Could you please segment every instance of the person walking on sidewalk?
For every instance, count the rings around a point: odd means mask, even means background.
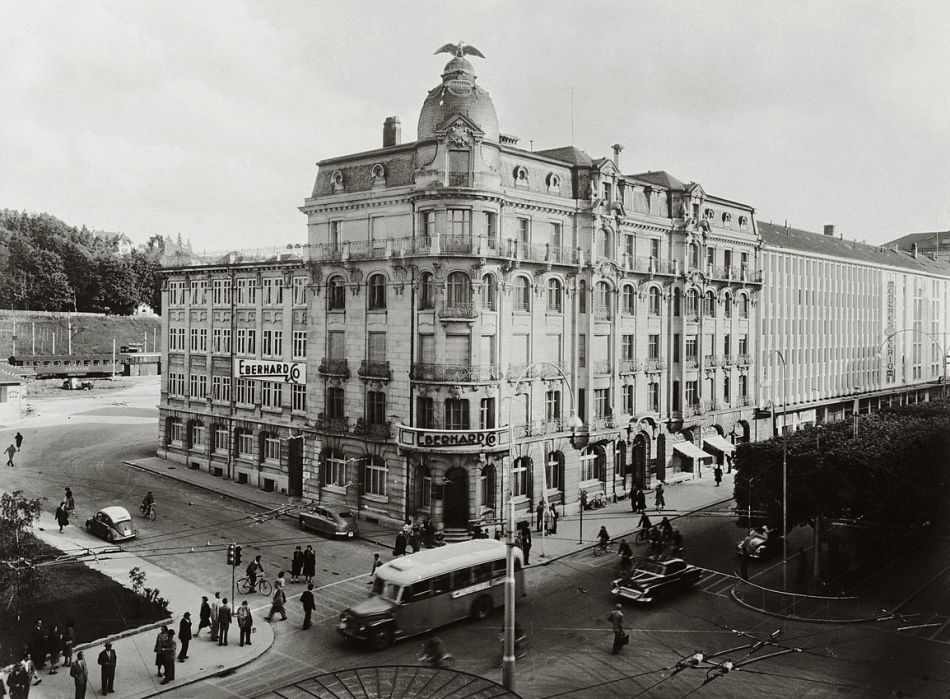
[[[188,657],[188,651],[192,634],[192,621],[190,616],[190,612],[185,612],[180,622],[178,635],[181,644],[180,651],[176,659],[180,662],[184,662]]]
[[[246,644],[251,646],[251,636],[253,625],[253,621],[250,609],[248,605],[247,600],[243,600],[236,613],[237,623],[240,639],[239,644],[242,648]]]
[[[73,648],[75,644],[75,637],[74,620],[67,616],[63,633],[63,654],[64,658],[63,667],[71,666],[73,659]]]
[[[82,650],[76,654],[76,659],[71,663],[70,670],[70,676],[73,678],[75,687],[75,699],[85,699],[86,689],[88,681],[88,672]]]
[[[557,532],[558,515],[555,503],[550,503],[549,509],[551,520],[551,526],[550,533],[555,536]]]
[[[7,466],[11,467],[15,467],[14,460],[14,456],[17,451],[15,445],[11,443],[5,450],[4,453],[6,453],[8,457],[7,462]]]
[[[655,508],[662,511],[665,507],[664,485],[662,481],[660,481],[657,486],[655,490]]]
[[[211,641],[219,641],[219,625],[218,618],[221,601],[221,593],[216,591],[213,599],[212,599],[210,604],[211,608]],[[256,584],[253,579],[251,583]]]
[[[303,592],[301,596],[301,601],[304,611],[304,619],[302,628],[305,630],[311,628],[311,617],[315,607],[315,599],[312,591],[314,587],[312,583],[309,583],[306,591]]]
[[[635,510],[637,513],[641,513],[645,512],[646,508],[646,499],[645,494],[642,488],[638,486],[636,492],[634,496],[635,506]]]
[[[535,511],[536,513],[536,532],[541,534],[544,521],[544,516],[545,506],[543,500],[539,501]]]
[[[157,669],[157,676],[162,678],[164,665],[162,652],[169,630],[167,625],[163,625],[160,630],[157,636],[154,644],[153,651],[155,654],[155,665]]]
[[[401,530],[396,534],[393,551],[393,558],[406,555],[407,551],[407,535]]]
[[[112,648],[112,642],[106,642],[104,648],[100,653],[98,657],[98,663],[101,669],[101,694],[106,695],[111,692],[114,692],[114,683],[117,661],[117,657],[116,653]]]
[[[55,512],[55,518],[59,528],[59,533],[63,533],[65,526],[68,526],[69,522],[69,514],[66,508],[66,503],[64,500],[57,508]]]
[[[75,510],[75,503],[73,494],[70,487],[65,488],[64,500],[66,507],[67,512],[70,514]]]
[[[199,636],[202,629],[209,628],[209,632],[213,635],[212,622],[211,623],[212,610],[208,600],[207,596],[202,596],[202,600],[199,611],[199,626],[194,638]]]
[[[714,469],[715,486],[719,487],[722,481],[723,476],[723,472],[721,466],[717,464]]]
[[[175,679],[175,665],[177,646],[174,636],[174,630],[168,630],[161,647],[161,657],[164,670],[164,678],[160,684],[167,684]]]
[[[521,547],[524,554],[524,560],[525,566],[529,565],[529,558],[532,545],[532,535],[529,523],[527,522],[521,522],[521,531],[520,535],[521,543]]]
[[[305,578],[305,582],[310,583],[312,582],[315,575],[315,570],[316,560],[315,553],[311,545],[308,544],[304,552],[303,567],[303,577]]]
[[[228,603],[228,599],[224,598],[218,612],[219,634],[219,638],[218,642],[219,646],[228,646],[228,639],[229,629],[232,622],[232,611]]]
[[[303,568],[303,553],[301,546],[297,545],[292,557],[291,574],[291,583],[297,583]]]
[[[49,626],[47,634],[47,650],[49,654],[50,664],[49,675],[57,674],[57,669],[61,652],[62,642],[62,635],[57,624],[54,623]]]
[[[15,435],[15,443],[17,452],[21,451],[22,444],[24,439],[21,433],[18,431]]]
[[[613,639],[612,654],[617,654],[626,643],[626,634],[623,627],[624,617],[621,604],[617,603],[614,609],[608,614],[608,619],[611,624],[614,637]]]
[[[31,633],[31,657],[37,669],[44,669],[47,652],[46,645],[46,636],[42,627],[42,619],[37,619]]]
[[[272,606],[267,617],[267,621],[270,622],[275,613],[280,613],[281,619],[286,621],[287,617],[285,609],[286,597],[280,577],[275,583],[274,593],[272,599]]]

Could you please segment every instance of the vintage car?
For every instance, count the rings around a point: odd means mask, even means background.
[[[345,508],[335,508],[320,506],[314,506],[298,514],[298,523],[300,528],[304,530],[312,530],[331,537],[354,538],[357,533],[357,525],[352,513]]]
[[[702,570],[677,557],[663,560],[642,559],[633,569],[629,575],[613,580],[612,595],[637,602],[648,603],[687,590],[698,582],[702,574]]]
[[[109,506],[101,509],[91,518],[86,521],[85,526],[87,531],[110,542],[115,542],[136,538],[136,533],[132,524],[131,516],[125,508],[117,506]]]
[[[766,529],[765,531],[753,530],[741,541],[736,545],[736,552],[738,556],[747,555],[750,559],[759,560],[764,560],[782,551],[783,537]]]

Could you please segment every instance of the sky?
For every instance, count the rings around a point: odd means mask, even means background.
[[[190,239],[198,251],[306,242],[306,218],[298,210],[313,186],[317,160],[380,147],[384,118],[399,115],[405,141],[414,138],[419,109],[449,57],[432,52],[446,42],[465,41],[487,56],[473,59],[479,82],[493,97],[502,133],[518,135],[524,148],[544,149],[571,144],[573,90],[573,144],[595,157],[610,156],[612,143],[624,144],[621,169],[627,174],[662,169],[715,195],[755,206],[757,219],[820,232],[830,222],[846,237],[879,244],[907,233],[950,229],[950,4],[944,0],[873,1],[619,2],[389,2],[89,1],[4,0],[0,5],[0,208],[48,212],[72,224],[127,234],[138,243],[157,233]]]

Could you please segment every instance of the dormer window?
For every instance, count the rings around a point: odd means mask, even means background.
[[[372,167],[371,174],[375,185],[385,185],[385,169],[383,165],[378,163]]]
[[[745,216],[739,216],[738,220],[738,224],[740,228],[741,229],[745,229],[747,227],[748,223],[748,218]]]
[[[547,186],[549,192],[559,192],[561,182],[560,178],[557,174],[553,173],[549,173],[547,177]]]
[[[729,225],[727,224],[731,223],[732,218],[732,214],[728,212],[723,212],[721,218],[724,225]]]
[[[470,155],[470,151],[463,149],[451,149],[449,152],[449,186],[456,187],[466,187],[470,186],[470,174],[471,168]]]
[[[333,192],[338,192],[343,191],[344,184],[343,175],[340,170],[336,170],[331,174],[330,179],[331,184]]]
[[[712,219],[715,217],[715,213],[712,209],[708,208],[704,210],[704,218],[708,220],[708,219]]]
[[[528,172],[526,168],[522,166],[517,166],[513,173],[515,185],[522,187],[527,187],[529,183],[528,176]]]

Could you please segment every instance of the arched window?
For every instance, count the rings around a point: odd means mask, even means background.
[[[604,450],[600,447],[591,446],[584,449],[581,456],[581,481],[604,480],[606,459]]]
[[[430,309],[434,307],[434,298],[433,275],[429,272],[424,272],[420,275],[419,298],[419,309]]]
[[[381,274],[376,273],[370,276],[367,283],[368,293],[368,306],[369,310],[386,310],[386,284],[385,277]]]
[[[341,487],[347,485],[346,469],[347,463],[345,457],[339,450],[331,449],[326,449],[322,452],[323,470],[323,481],[325,485],[332,485]]]
[[[482,507],[494,509],[496,505],[496,470],[494,464],[487,464],[482,469],[480,475],[480,501]]]
[[[636,290],[634,286],[628,284],[623,287],[623,312],[628,315],[635,315],[636,311]]]
[[[716,301],[714,293],[712,291],[708,291],[705,295],[704,300],[704,315],[711,318],[716,318]]]
[[[750,300],[748,295],[742,294],[740,302],[740,318],[749,318]]]
[[[732,299],[731,295],[727,294],[723,298],[724,312],[724,318],[732,318]]]
[[[686,293],[686,316],[691,319],[697,317],[699,312],[698,292],[694,289],[689,289]]]
[[[470,276],[463,272],[457,271],[449,274],[447,281],[447,293],[446,304],[450,307],[455,307],[471,305],[472,301],[472,289]]]
[[[557,279],[551,279],[548,281],[547,306],[547,310],[553,312],[560,313],[562,310],[562,287],[561,282]]]
[[[524,456],[516,459],[513,463],[511,477],[512,481],[511,486],[513,496],[529,496],[528,487],[531,468],[531,458]]]
[[[361,492],[367,495],[386,496],[386,492],[388,470],[384,460],[380,456],[373,455],[364,458],[363,463],[361,487]]]
[[[497,310],[497,289],[494,276],[490,274],[485,274],[482,279],[483,291],[483,307],[493,311]]]
[[[548,453],[545,464],[546,480],[546,488],[563,491],[564,485],[564,456],[559,450]]]
[[[675,288],[673,292],[673,315],[677,317],[681,316],[682,312],[682,292],[679,288]]]
[[[611,307],[611,288],[606,282],[602,281],[596,284],[595,293],[595,311],[598,316],[609,318]]]
[[[345,286],[343,278],[339,276],[334,276],[329,279],[327,283],[327,298],[328,310],[345,310]]]
[[[654,286],[650,288],[648,295],[649,309],[649,314],[652,316],[659,316],[661,307],[660,298],[660,290]]]
[[[513,282],[513,306],[515,311],[527,312],[531,310],[531,290],[529,282],[527,278],[523,276],[517,276]]]
[[[585,281],[582,280],[578,282],[578,312],[582,314],[587,314],[587,286]]]

